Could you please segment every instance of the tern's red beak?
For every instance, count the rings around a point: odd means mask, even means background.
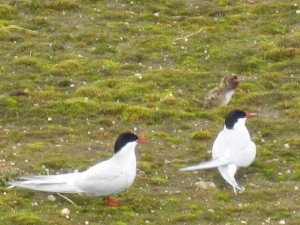
[[[143,138],[138,138],[137,141],[138,144],[142,144],[147,143],[147,139]]]
[[[255,117],[257,115],[254,113],[250,113],[246,115],[246,118],[249,118],[247,119]]]
[[[240,76],[236,76],[236,77],[234,80],[233,78],[233,82],[239,83],[241,81],[241,77]]]

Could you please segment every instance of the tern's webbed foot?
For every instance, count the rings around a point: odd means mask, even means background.
[[[112,207],[116,207],[120,205],[120,203],[114,200],[108,196],[107,195],[106,200],[107,204]]]
[[[246,190],[244,189],[246,188],[239,186],[239,188],[233,187],[234,192],[237,196],[237,193],[242,193]]]

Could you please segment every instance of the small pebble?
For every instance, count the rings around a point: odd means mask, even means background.
[[[198,190],[198,188],[205,189],[212,188],[216,188],[216,185],[212,182],[198,181],[200,182],[196,182],[195,184],[197,188]]]
[[[49,195],[47,198],[47,200],[52,201],[54,202],[56,199],[54,195]]]
[[[67,208],[63,208],[61,211],[61,216],[64,216],[69,217],[70,213],[70,210]]]
[[[178,92],[177,93],[182,96],[184,93],[185,92],[181,89],[180,89],[176,91]]]
[[[289,147],[291,146],[287,143],[283,145],[285,146],[284,147],[287,149],[291,148]]]
[[[285,225],[283,224],[286,224],[285,220],[281,220],[280,219],[279,224]]]

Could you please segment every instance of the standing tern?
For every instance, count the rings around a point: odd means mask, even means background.
[[[100,196],[106,196],[106,201],[109,206],[119,206],[118,202],[108,197],[113,194],[116,194],[130,187],[136,176],[136,164],[137,166],[135,151],[137,144],[145,142],[145,139],[140,138],[131,132],[126,132],[121,134],[120,134],[115,143],[113,156],[109,159],[101,162],[91,167],[83,172],[44,176],[26,176],[18,178],[22,181],[15,181],[9,182],[10,187],[18,187],[40,191],[62,193],[82,193]]]
[[[235,175],[239,167],[246,167],[250,165],[254,160],[256,155],[256,146],[254,142],[252,142],[248,131],[245,124],[247,118],[251,118],[255,116],[253,113],[247,114],[243,111],[239,110],[234,110],[227,115],[225,119],[225,124],[224,128],[218,135],[213,145],[212,152],[212,160],[205,162],[192,166],[181,169],[181,171],[190,171],[204,169],[215,168],[217,167],[222,177],[232,186],[235,193],[244,191],[244,188],[237,183],[235,179]]]
[[[203,108],[207,109],[212,108],[224,106],[228,104],[238,85],[241,80],[242,79],[238,76],[226,75],[222,80],[220,84],[209,92],[205,98],[203,106]]]

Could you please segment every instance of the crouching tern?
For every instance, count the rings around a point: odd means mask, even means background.
[[[12,186],[8,188],[17,187],[39,191],[59,193],[82,193],[90,195],[102,196],[106,196],[106,201],[109,206],[118,206],[120,203],[110,198],[110,195],[116,194],[130,187],[134,181],[136,174],[136,167],[137,165],[135,151],[137,144],[144,143],[145,139],[140,138],[136,135],[130,132],[126,132],[119,135],[114,146],[114,153],[112,157],[93,166],[83,172],[71,173],[55,175],[51,175],[27,176],[19,177],[20,181],[13,181],[8,183]]]
[[[191,166],[181,169],[181,171],[191,171],[203,169],[217,168],[223,178],[232,186],[235,193],[244,191],[244,188],[237,183],[235,179],[235,175],[239,167],[246,167],[250,165],[254,160],[256,155],[256,146],[254,142],[252,142],[249,133],[245,124],[247,118],[251,118],[255,116],[253,113],[247,114],[243,111],[239,110],[234,110],[227,115],[225,119],[225,124],[224,128],[218,135],[213,145],[212,152],[212,160],[195,165]]]

